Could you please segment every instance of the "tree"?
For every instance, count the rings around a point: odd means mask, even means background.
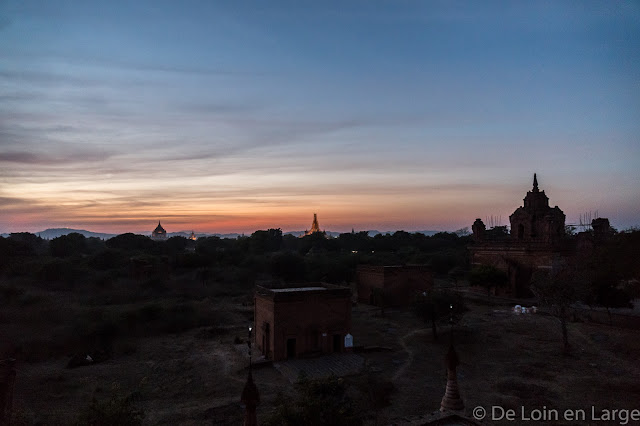
[[[170,254],[175,254],[184,252],[184,251],[191,241],[183,236],[173,236],[166,240],[165,244]]]
[[[322,379],[308,379],[302,376],[295,385],[295,398],[287,398],[280,394],[276,399],[274,412],[262,423],[268,425],[283,425],[287,426],[300,425],[318,426],[323,425],[348,426],[363,424],[362,420],[355,410],[353,399],[348,391],[349,387],[344,379],[332,376]]]
[[[486,288],[488,296],[491,296],[491,289],[499,287],[504,287],[508,282],[508,278],[505,272],[489,265],[481,265],[473,268],[470,273],[469,278],[470,285],[474,286],[478,286]]]
[[[561,327],[563,346],[563,353],[567,354],[570,350],[567,325],[571,305],[580,299],[582,295],[580,290],[584,280],[583,274],[573,265],[565,263],[556,262],[550,270],[538,270],[533,274],[530,287],[535,296],[538,298],[540,304],[549,308],[552,314],[559,320]]]
[[[486,230],[485,235],[486,239],[498,239],[498,240],[502,239],[506,239],[510,238],[510,234],[507,228],[507,226],[496,226]]]
[[[106,241],[107,248],[120,249],[130,251],[141,251],[150,252],[156,247],[156,242],[145,236],[131,233],[126,233],[111,238]]]
[[[433,339],[438,341],[437,324],[438,320],[449,315],[458,315],[466,310],[462,296],[458,293],[443,291],[432,291],[434,290],[419,295],[414,302],[413,306],[415,314],[426,322],[431,322]]]
[[[456,288],[457,290],[458,282],[458,281],[468,275],[468,271],[467,271],[462,267],[458,265],[450,269],[447,274],[449,279],[453,281]]]
[[[272,229],[255,231],[250,238],[250,248],[253,253],[258,253],[273,252],[279,250],[282,245],[282,232],[280,228],[276,229]]]
[[[72,233],[60,236],[50,241],[49,248],[51,255],[57,257],[67,257],[76,254],[82,254],[87,253],[88,249],[86,239],[82,234],[76,233]]]
[[[29,255],[29,256],[41,253],[44,246],[46,249],[45,241],[40,237],[30,233],[26,232],[21,232],[19,233],[11,233],[9,237],[6,241],[8,241],[16,243],[13,249],[17,251],[13,255]]]
[[[471,234],[470,228],[468,227],[463,227],[465,228],[461,228],[453,232],[458,236],[461,237],[470,236]]]
[[[275,277],[279,278],[287,282],[303,281],[305,273],[305,259],[297,253],[286,251],[284,252],[276,252],[270,259],[270,264],[271,274]]]

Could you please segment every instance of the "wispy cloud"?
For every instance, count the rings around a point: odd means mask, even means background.
[[[83,152],[78,152],[63,154],[55,154],[24,152],[0,152],[0,162],[4,162],[28,164],[35,165],[39,164],[44,165],[83,162],[102,161],[109,158],[112,154],[105,152],[92,152],[87,151]]]

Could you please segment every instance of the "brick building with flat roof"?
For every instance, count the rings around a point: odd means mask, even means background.
[[[264,357],[275,361],[332,352],[343,352],[345,336],[351,332],[351,289],[330,284],[318,283],[292,288],[268,288],[260,286],[256,287],[254,315],[255,343],[259,351]]]
[[[374,266],[370,265],[359,265],[357,269],[357,279],[358,301],[376,305],[381,303],[377,298],[376,292],[380,292],[385,299],[384,304],[388,306],[405,306],[410,304],[419,293],[430,290],[433,284],[433,277],[429,267],[422,265]]]

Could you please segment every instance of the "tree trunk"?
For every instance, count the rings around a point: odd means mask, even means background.
[[[569,347],[568,334],[567,326],[566,309],[565,307],[561,307],[560,312],[560,318],[562,331],[563,343],[563,350],[566,355],[569,351]]]

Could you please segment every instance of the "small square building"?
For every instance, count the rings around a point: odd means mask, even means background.
[[[345,351],[345,336],[351,342],[351,288],[322,283],[317,283],[291,288],[269,288],[260,286],[256,286],[254,315],[255,345],[264,357],[275,361]]]
[[[387,306],[406,306],[412,303],[417,295],[432,288],[433,284],[433,277],[431,271],[427,266],[418,265],[377,266],[369,265],[359,265],[357,269],[357,279],[358,301],[374,305],[379,305],[383,303]],[[379,297],[383,297],[385,302],[378,300]]]

